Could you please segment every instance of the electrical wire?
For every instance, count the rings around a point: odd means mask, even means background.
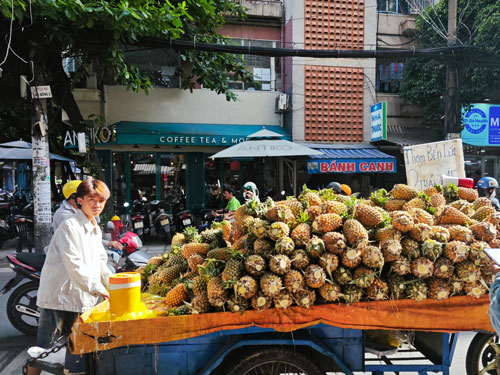
[[[8,39],[7,45],[6,54],[3,60],[3,61],[0,62],[0,68],[6,62],[11,48],[12,37],[13,25],[15,16],[14,15],[14,0],[11,0],[11,17],[9,30]]]

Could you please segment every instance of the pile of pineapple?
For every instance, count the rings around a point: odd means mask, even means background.
[[[404,184],[396,184],[390,192],[383,189],[377,190],[367,199],[338,195],[329,189],[314,191],[305,186],[299,196],[275,202],[269,199],[262,203],[252,202],[240,207],[235,213],[234,222],[215,223],[211,228],[199,233],[193,226],[174,236],[170,252],[151,259],[142,271],[144,285],[148,292],[163,296],[170,314],[202,313],[220,311],[242,312],[247,309],[262,310],[273,308],[285,309],[293,305],[308,307],[320,303],[342,302],[350,304],[366,300],[409,299],[421,301],[427,298],[442,300],[454,295],[468,295],[478,298],[485,294],[493,279],[491,262],[483,250],[489,247],[500,247],[500,237],[496,238],[500,225],[500,213],[496,212],[487,198],[478,198],[477,191],[452,185],[443,190],[439,184],[419,192]]]

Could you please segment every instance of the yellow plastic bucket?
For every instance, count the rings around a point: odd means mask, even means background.
[[[111,316],[120,316],[127,313],[133,313],[138,312],[144,308],[143,304],[141,302],[141,274],[134,272],[125,272],[112,275],[109,280],[110,308]]]

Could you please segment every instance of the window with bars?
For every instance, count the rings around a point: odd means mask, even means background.
[[[157,87],[180,88],[180,78],[177,72],[177,68],[179,65],[179,56],[176,51],[169,49],[152,49],[148,50],[142,49],[130,50],[125,52],[125,61],[136,66],[150,77],[153,86]]]
[[[429,6],[434,6],[434,0],[377,0],[377,8],[379,12],[395,13],[402,14],[416,14]]]
[[[376,91],[386,93],[398,93],[402,82],[405,78],[405,65],[403,60],[391,59],[377,59],[376,72]]]
[[[235,90],[262,91],[274,91],[280,89],[280,59],[275,57],[251,55],[243,55],[243,59],[246,65],[247,70],[253,73],[255,83],[254,85],[246,84],[241,81],[231,79],[229,87]],[[231,38],[230,43],[234,45],[257,47],[279,47],[279,42],[275,41],[241,39]]]

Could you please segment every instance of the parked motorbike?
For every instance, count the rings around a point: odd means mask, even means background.
[[[151,220],[155,229],[155,233],[160,239],[164,239],[167,244],[171,243],[172,234],[173,216],[165,211],[166,203],[165,201],[155,200],[150,203]]]
[[[36,335],[38,325],[39,313],[36,303],[41,271],[46,257],[45,254],[39,254],[18,252],[20,253],[12,253],[6,256],[11,268],[15,273],[15,276],[6,283],[0,292],[1,296],[14,289],[7,302],[7,316],[12,325],[21,332],[30,335]],[[112,272],[116,273],[121,272],[134,271],[141,266],[145,266],[150,257],[144,250],[140,249],[142,243],[137,235],[131,232],[126,232],[117,240],[123,245],[123,249],[107,249],[108,257],[108,266]],[[29,282],[20,283],[26,279]]]
[[[151,235],[151,220],[149,207],[149,203],[146,197],[142,197],[142,198],[134,200],[132,203],[131,211],[131,215],[133,226],[133,231],[139,235],[143,239]]]

